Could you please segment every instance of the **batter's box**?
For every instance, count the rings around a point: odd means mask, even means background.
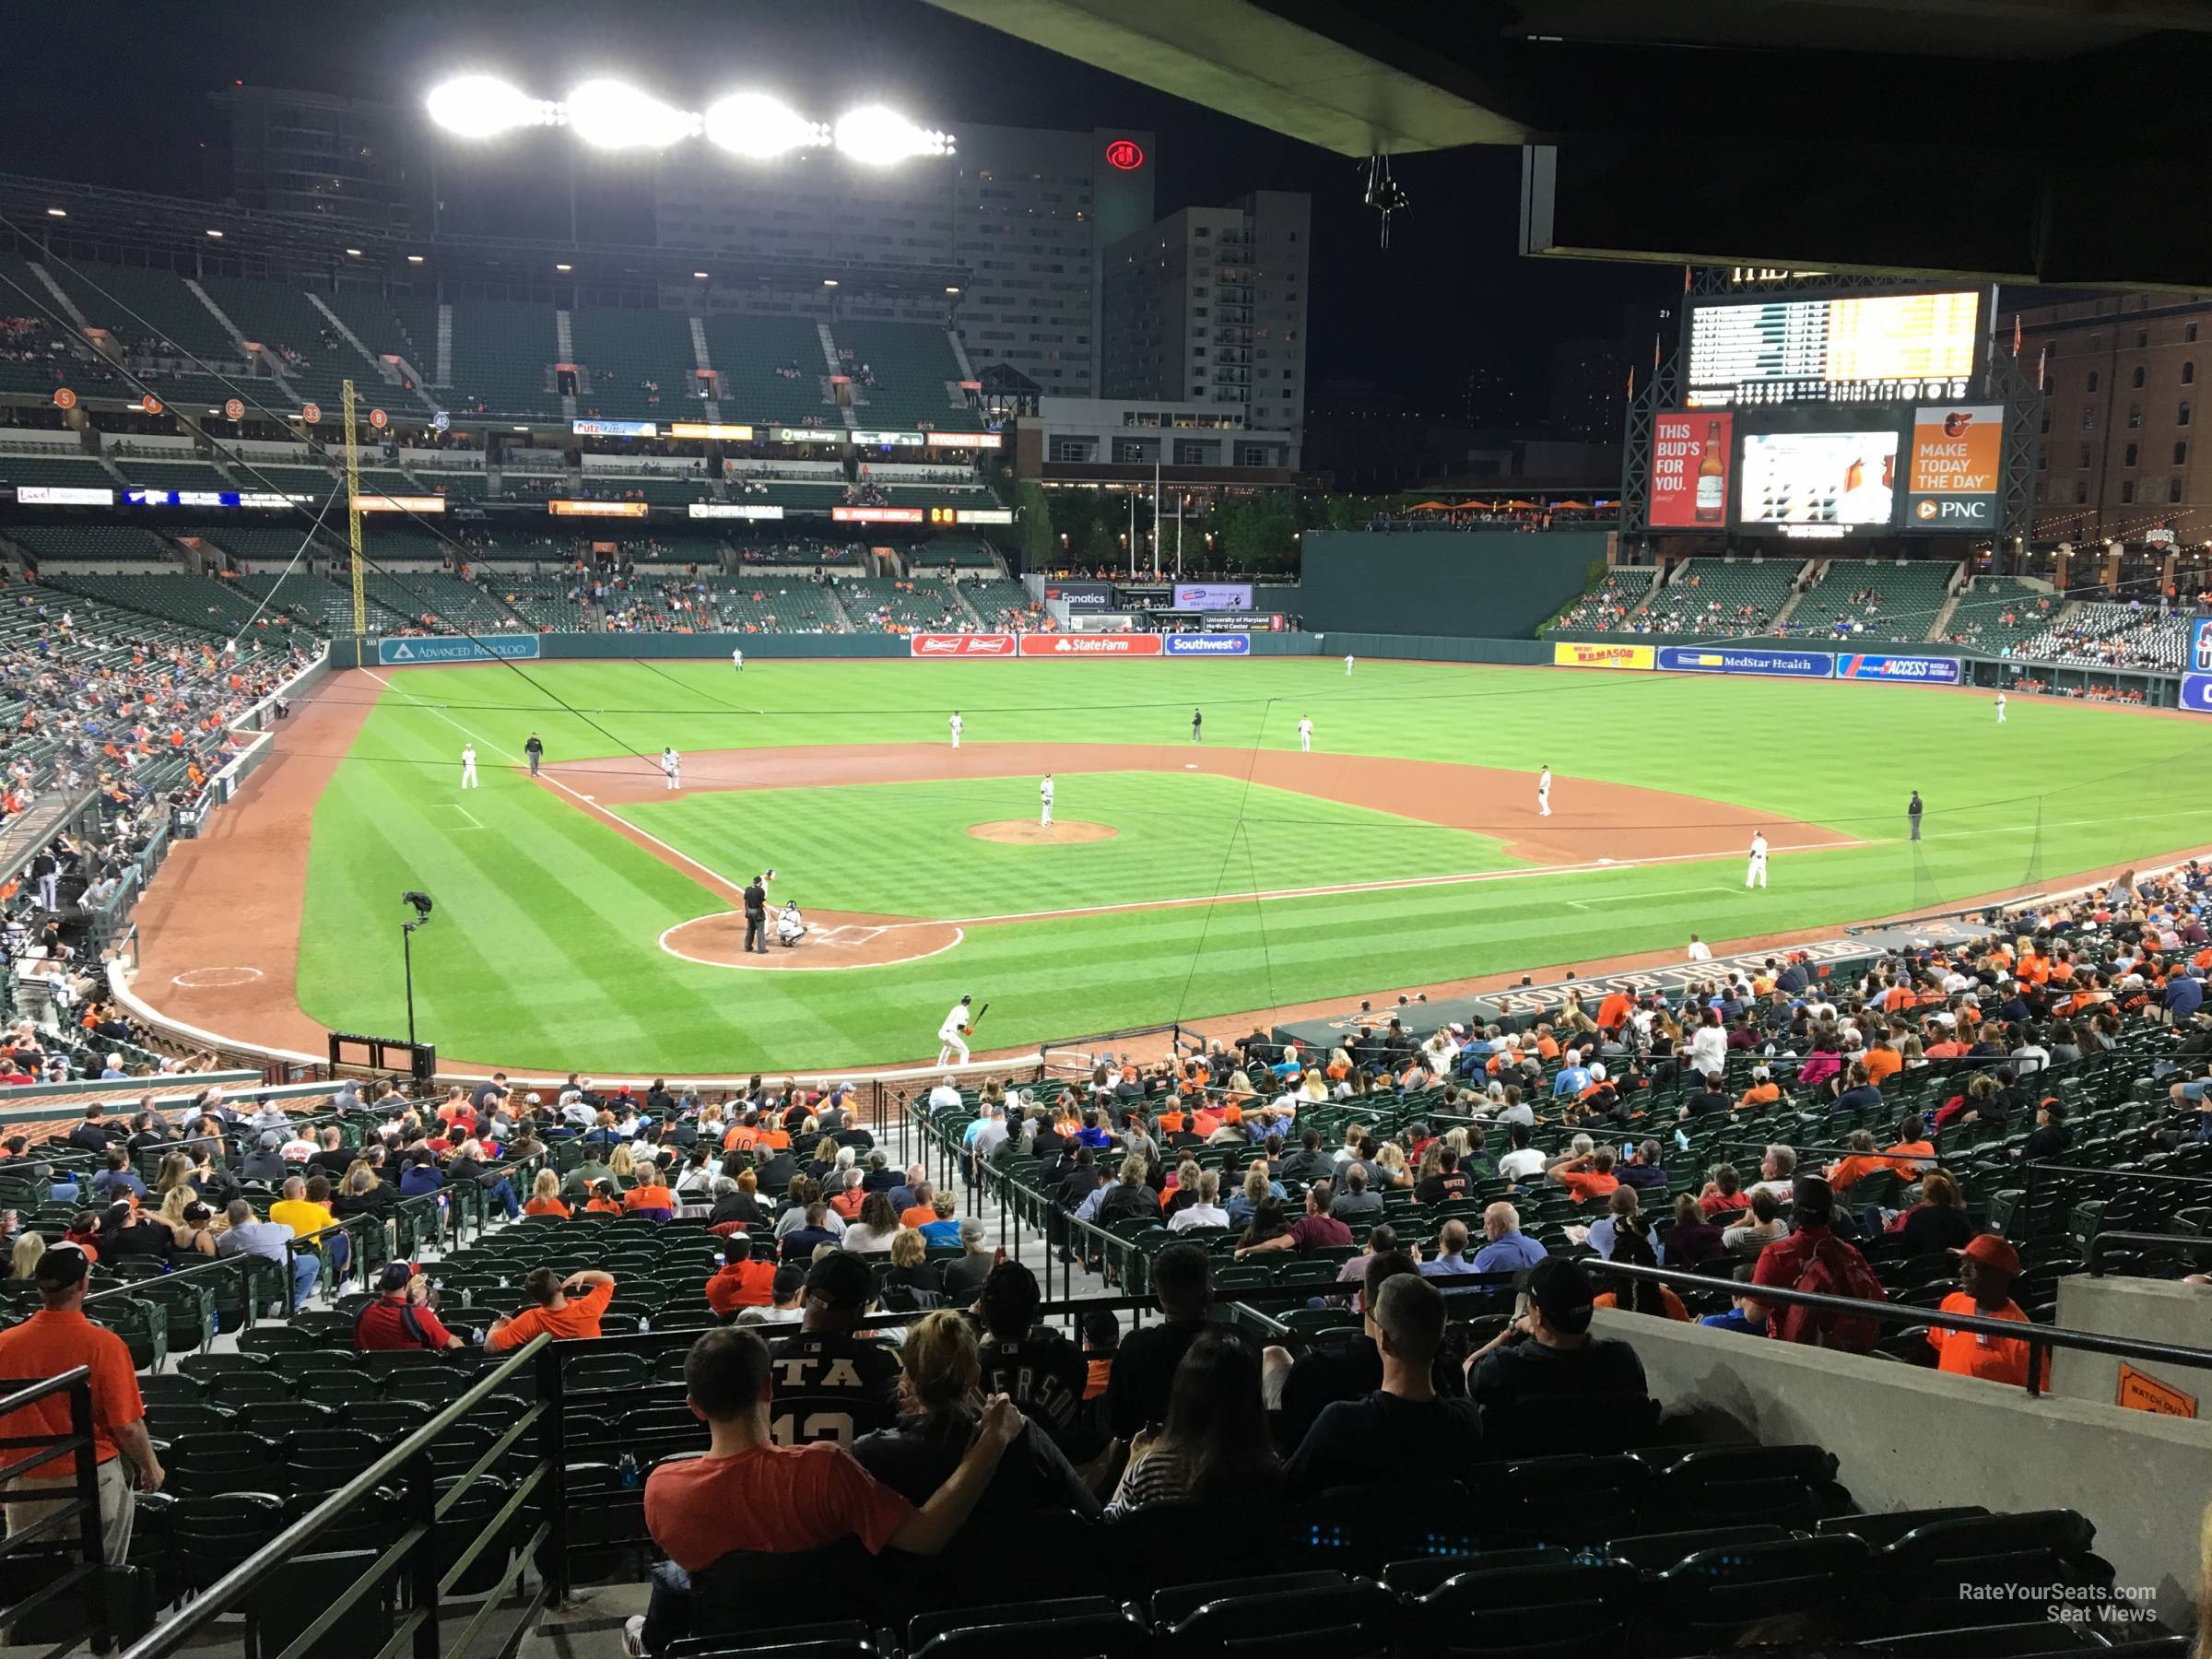
[[[811,931],[810,935],[815,942],[825,944],[834,944],[856,947],[866,944],[888,931],[884,925],[841,924]]]

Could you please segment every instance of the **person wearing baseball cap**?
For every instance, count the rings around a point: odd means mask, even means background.
[[[2010,1299],[2010,1289],[2022,1267],[2016,1247],[1997,1234],[1986,1233],[1974,1237],[1960,1252],[1960,1289],[1943,1299],[1938,1312],[2027,1324],[2030,1316]],[[1930,1325],[1927,1339],[1938,1356],[1937,1369],[1942,1372],[1998,1382],[2021,1388],[2028,1382],[2030,1349],[2027,1341]],[[2040,1386],[2049,1388],[2050,1353],[2041,1355]]]
[[[83,1312],[91,1260],[82,1249],[60,1243],[41,1255],[31,1273],[42,1307],[20,1324],[0,1334],[0,1378],[49,1378],[82,1365],[88,1371],[102,1543],[107,1562],[118,1565],[127,1558],[136,1491],[158,1492],[166,1477],[147,1430],[143,1399],[129,1350],[120,1336],[88,1321]],[[0,1417],[0,1439],[68,1435],[71,1430],[71,1395],[63,1391]],[[7,1534],[17,1535],[52,1515],[61,1500],[26,1500],[21,1495],[51,1481],[75,1479],[74,1465],[65,1460],[19,1477],[6,1505]],[[74,1521],[55,1537],[77,1536]]]
[[[1560,1395],[1616,1395],[1641,1400],[1648,1396],[1644,1371],[1633,1347],[1624,1340],[1591,1335],[1595,1292],[1584,1269],[1563,1257],[1546,1257],[1528,1271],[1524,1311],[1502,1333],[1466,1361],[1467,1393],[1489,1419],[1508,1414],[1522,1401]]]
[[[383,1266],[374,1287],[378,1296],[359,1310],[354,1326],[354,1343],[359,1350],[453,1349],[465,1347],[463,1339],[448,1331],[429,1306],[429,1286],[415,1264],[395,1262]]]
[[[875,1290],[871,1266],[857,1254],[838,1250],[812,1263],[806,1272],[801,1332],[772,1342],[772,1390],[770,1413],[779,1444],[793,1444],[834,1431],[841,1443],[890,1425],[897,1414],[901,1370],[896,1347],[856,1334]]]

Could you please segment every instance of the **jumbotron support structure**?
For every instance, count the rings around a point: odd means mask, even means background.
[[[353,629],[358,641],[366,635],[366,608],[362,527],[359,481],[359,449],[356,421],[356,389],[354,381],[347,377],[342,384],[342,415],[348,521]]]

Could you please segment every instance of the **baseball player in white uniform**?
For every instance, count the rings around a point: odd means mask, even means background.
[[[1749,847],[1746,884],[1747,889],[1756,887],[1763,889],[1768,884],[1768,842],[1763,831],[1755,830]]]
[[[1041,823],[1042,827],[1051,827],[1053,820],[1053,812],[1054,794],[1054,785],[1052,774],[1044,774],[1040,785],[1041,806]]]
[[[964,1064],[969,1061],[969,1049],[964,1034],[970,1025],[971,996],[964,996],[952,1007],[941,1024],[938,1033],[940,1047],[936,1064],[946,1065],[956,1053],[959,1063]]]
[[[1354,656],[1347,653],[1344,660],[1347,677],[1352,677],[1354,663]]]
[[[949,718],[950,740],[951,747],[956,750],[960,747],[961,737],[964,724],[961,716],[958,712],[954,712]]]
[[[1539,807],[1539,817],[1552,816],[1548,799],[1551,789],[1552,774],[1547,764],[1540,771],[1536,790]]]
[[[1301,717],[1298,728],[1301,752],[1310,752],[1313,723],[1310,717]]]
[[[669,791],[680,788],[680,758],[674,747],[665,747],[661,758],[661,767],[665,773],[665,786]]]
[[[2005,724],[2006,715],[2006,700],[2005,694],[2000,691],[1995,700],[1995,712],[1997,724]]]
[[[462,756],[463,770],[460,787],[465,789],[480,787],[477,773],[477,755],[472,742],[465,745]]]
[[[735,670],[741,673],[744,668],[744,654],[741,647],[735,647],[732,652],[732,658]]]

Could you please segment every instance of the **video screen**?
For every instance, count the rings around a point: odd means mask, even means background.
[[[1740,523],[1747,526],[1807,524],[1888,526],[1894,519],[1899,433],[1893,429],[1870,431],[1759,433],[1746,435],[1740,475]]]

